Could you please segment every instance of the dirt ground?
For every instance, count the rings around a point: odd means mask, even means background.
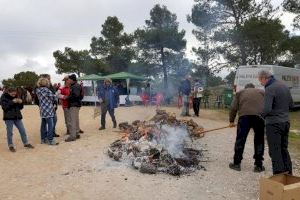
[[[265,159],[266,172],[259,174],[252,172],[253,166],[253,138],[251,133],[247,143],[241,173],[229,169],[228,164],[232,159],[235,136],[235,128],[208,133],[205,137],[196,141],[196,143],[206,149],[209,162],[205,163],[206,171],[202,170],[188,176],[176,177],[162,174],[150,175],[141,174],[123,163],[111,161],[106,154],[107,145],[120,137],[119,133],[113,132],[111,120],[107,117],[107,129],[99,132],[99,118],[93,119],[93,107],[83,107],[80,112],[81,127],[85,132],[80,140],[70,143],[64,143],[63,137],[59,137],[60,145],[56,146],[40,145],[39,127],[40,121],[37,106],[26,106],[23,112],[25,126],[31,143],[36,147],[32,150],[24,149],[16,130],[14,139],[17,150],[16,154],[8,151],[6,141],[6,132],[4,123],[0,123],[0,169],[1,173],[0,184],[0,200],[6,200],[10,199],[17,200],[29,199],[34,200],[46,200],[50,199],[69,200],[128,199],[175,200],[191,199],[204,200],[208,199],[217,200],[222,199],[235,200],[258,199],[258,192],[259,188],[258,181],[261,176],[271,176],[271,166],[269,157],[266,148]],[[155,114],[155,107],[137,107],[121,107],[116,110],[116,117],[119,122],[126,121],[130,122],[137,119],[144,120],[148,119]],[[201,110],[201,118],[194,118],[196,122],[208,129],[224,126],[228,124],[224,117],[216,111]],[[59,121],[57,127],[57,133],[63,136],[65,132],[62,110],[59,108],[58,115]],[[178,116],[180,111],[176,108],[166,108],[169,112],[175,112]]]

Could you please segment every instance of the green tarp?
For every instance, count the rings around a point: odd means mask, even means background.
[[[134,80],[132,79],[137,80],[145,80],[147,79],[141,76],[139,76],[126,72],[120,72],[118,73],[112,74],[105,76],[103,76],[103,78],[118,79],[130,79]]]
[[[85,80],[89,80],[94,81],[101,80],[105,79],[103,77],[95,74],[89,74],[91,75],[86,75],[78,78],[79,81]]]
[[[95,74],[86,75],[78,78],[78,80],[82,81],[83,80],[90,80],[95,81],[100,80],[104,80],[105,78],[109,78],[113,80],[116,79],[123,79],[140,80],[145,80],[147,79],[141,76],[137,76],[137,75],[126,72],[120,72],[118,73],[112,74],[104,76],[102,76]]]

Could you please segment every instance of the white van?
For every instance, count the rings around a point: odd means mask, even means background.
[[[234,84],[234,88],[236,92],[237,92],[243,89],[247,83],[253,83],[257,89],[258,88],[264,89],[264,88],[260,83],[257,78],[258,76],[258,72],[263,69],[271,72],[277,80],[280,80],[284,82],[290,89],[293,99],[295,106],[300,106],[300,70],[297,66],[297,68],[292,68],[280,66],[272,65],[245,65],[247,66],[242,66],[238,67],[235,78]]]

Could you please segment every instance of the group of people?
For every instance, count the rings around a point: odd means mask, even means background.
[[[194,113],[196,117],[199,117],[200,105],[201,99],[203,96],[203,92],[204,90],[202,85],[199,79],[195,79],[192,85],[192,79],[190,75],[186,75],[184,80],[181,83],[179,89],[179,95],[182,99],[182,105],[183,103],[182,109],[181,116],[190,116],[189,112],[190,106],[190,97],[192,97],[192,102]]]
[[[65,142],[71,142],[80,139],[80,133],[84,132],[80,129],[79,116],[79,111],[82,104],[82,100],[84,96],[82,86],[77,82],[77,78],[74,73],[63,78],[64,83],[64,87],[54,87],[51,83],[51,78],[49,74],[41,74],[37,82],[37,85],[33,92],[35,104],[39,106],[41,121],[40,132],[41,144],[56,145],[60,144],[54,139],[59,136],[56,131],[57,116],[56,112],[58,107],[59,100],[60,100],[64,114],[64,119],[68,137],[65,140]],[[7,139],[9,150],[15,152],[16,150],[13,141],[13,126],[16,126],[21,136],[25,148],[33,148],[35,147],[28,142],[26,131],[23,124],[21,111],[23,108],[23,100],[18,97],[16,88],[11,87],[6,89],[1,97],[1,104],[3,111],[3,120],[5,121],[7,132]],[[114,128],[118,127],[114,113],[114,109],[119,105],[119,93],[117,88],[112,85],[112,81],[110,79],[106,79],[97,92],[100,104],[101,104],[101,126],[98,130],[104,130],[105,128],[106,120],[105,120],[107,112],[109,113],[112,119]]]
[[[288,135],[290,126],[289,117],[289,111],[293,106],[293,100],[289,88],[280,81],[275,79],[273,75],[267,71],[263,70],[258,73],[258,79],[261,85],[265,87],[265,91],[258,89],[251,83],[247,84],[243,90],[237,92],[231,107],[231,111],[229,117],[230,127],[235,127],[234,123],[237,113],[239,114],[236,139],[234,150],[233,162],[229,164],[229,168],[239,171],[241,170],[241,162],[243,158],[244,149],[248,134],[251,128],[254,130],[254,172],[261,172],[265,170],[263,164],[265,133],[266,132],[267,140],[269,148],[269,153],[272,163],[273,174],[287,173],[292,175],[292,164],[288,149]]]
[[[254,130],[254,172],[261,172],[265,170],[265,167],[263,166],[265,141],[265,131],[269,148],[269,152],[272,162],[273,174],[277,174],[286,172],[292,175],[292,164],[288,149],[288,135],[290,126],[289,117],[289,111],[293,106],[293,100],[289,88],[280,81],[275,79],[273,75],[268,71],[263,70],[258,73],[258,80],[265,89],[266,90],[256,89],[253,83],[248,83],[243,90],[237,92],[231,106],[231,110],[229,116],[229,127],[234,127],[236,126],[234,122],[237,114],[239,115],[237,126],[237,133],[234,151],[233,162],[229,163],[229,168],[239,171],[241,170],[241,162],[243,158],[244,149],[248,134],[251,128]],[[199,111],[201,99],[203,95],[203,88],[201,82],[197,79],[192,82],[191,76],[187,75],[180,85],[179,90],[179,94],[182,98],[183,105],[182,109],[181,116],[189,116],[190,101],[191,97],[195,116],[199,116]]]
[[[58,89],[52,86],[50,74],[42,74],[37,82],[37,87],[33,90],[35,103],[39,106],[41,121],[40,132],[41,144],[56,145],[60,144],[55,139],[55,137],[59,137],[55,130],[57,121],[57,116],[56,112],[59,99],[62,101],[62,105],[64,112],[65,122],[68,136],[65,140],[66,142],[70,142],[80,138],[79,133],[84,133],[79,127],[79,110],[81,106],[81,102],[83,95],[82,87],[77,83],[77,79],[75,73],[64,78],[65,83],[64,87]],[[23,108],[23,100],[17,96],[17,89],[12,87],[6,89],[1,97],[1,104],[3,111],[3,120],[5,121],[7,132],[7,141],[9,149],[12,153],[16,151],[13,141],[13,125],[16,126],[21,136],[25,148],[35,148],[28,141],[26,131],[23,124],[21,111]]]
[[[238,112],[239,117],[237,125],[237,132],[234,150],[233,162],[229,164],[229,168],[240,171],[244,149],[248,134],[252,127],[254,131],[254,172],[261,172],[265,170],[263,164],[265,133],[265,129],[269,148],[269,152],[272,162],[273,173],[277,174],[285,172],[292,174],[292,165],[288,149],[288,135],[290,126],[288,113],[293,106],[293,102],[289,88],[280,81],[276,80],[270,72],[262,70],[258,75],[258,79],[265,88],[265,91],[258,89],[251,83],[247,84],[243,90],[237,92],[232,104],[229,117],[230,127],[235,127],[234,121]],[[39,79],[36,87],[34,91],[36,104],[39,105],[40,110],[41,124],[40,130],[41,136],[41,144],[58,145],[54,138],[59,136],[55,131],[57,120],[56,110],[60,98],[64,113],[66,129],[69,136],[64,140],[68,142],[74,141],[80,138],[80,133],[83,133],[79,125],[79,112],[83,95],[83,88],[77,83],[77,79],[75,74],[67,76],[62,80],[65,82],[64,87],[56,89],[52,86],[49,74],[42,74]],[[29,148],[35,148],[28,142],[27,135],[22,120],[23,100],[18,97],[16,88],[7,88],[1,98],[1,105],[4,113],[3,118],[5,122],[7,131],[7,142],[10,151],[16,152],[13,142],[13,126],[15,125],[19,131],[24,147]],[[113,86],[111,79],[106,79],[97,92],[98,97],[101,107],[101,127],[98,129],[103,131],[106,127],[106,115],[108,111],[113,123],[113,128],[117,128],[117,123],[114,110],[119,105],[119,92],[117,87]],[[183,99],[183,103],[182,116],[189,116],[189,100],[192,93],[193,99],[193,105],[195,116],[199,116],[199,110],[203,89],[199,80],[195,80],[192,88],[191,78],[188,74],[180,85],[179,92]]]

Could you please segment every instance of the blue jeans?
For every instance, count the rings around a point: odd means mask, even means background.
[[[57,119],[57,115],[56,112],[53,118],[53,132],[56,133],[56,129]]]
[[[50,143],[53,139],[54,133],[54,117],[49,117],[51,118],[42,118],[41,123],[41,138],[42,142],[46,140],[47,139]]]
[[[182,111],[181,115],[184,116],[188,116],[189,114],[189,96],[187,95],[183,95],[183,104]]]
[[[19,131],[22,141],[24,145],[28,144],[28,141],[26,133],[24,126],[22,122],[22,120],[5,120],[6,127],[7,133],[7,139],[8,145],[9,147],[13,146],[13,125],[15,125]]]

